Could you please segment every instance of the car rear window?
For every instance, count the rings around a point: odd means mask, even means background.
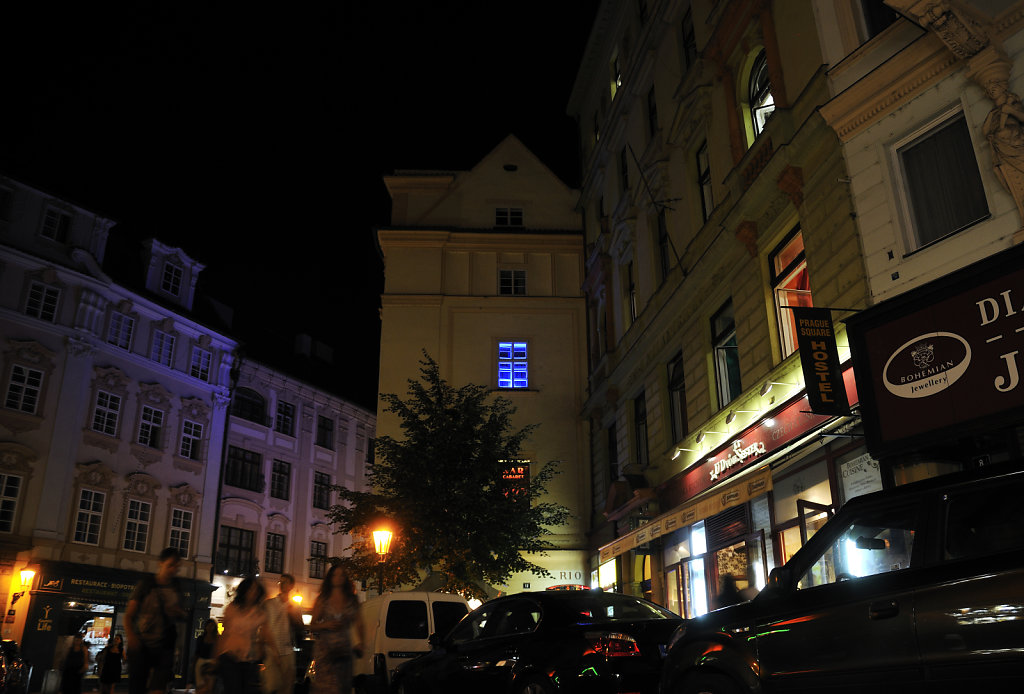
[[[443,636],[447,634],[468,612],[466,604],[459,602],[442,601],[432,602],[432,607],[434,622],[434,628],[435,632]]]
[[[965,492],[950,494],[947,500],[946,522],[945,558],[950,560],[975,557],[1004,552],[1024,550],[1024,515],[1021,511],[1020,500],[1024,494],[1024,479]]]
[[[429,636],[428,631],[428,619],[426,602],[420,600],[394,600],[389,603],[385,626],[386,637],[410,639],[425,639]]]

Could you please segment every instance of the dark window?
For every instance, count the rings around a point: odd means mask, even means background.
[[[883,0],[861,0],[861,6],[865,27],[866,38],[869,39],[875,36],[892,24],[899,18],[899,13],[884,4]]]
[[[272,465],[270,492],[271,496],[275,498],[286,500],[290,499],[290,463],[274,459]]]
[[[619,477],[620,472],[619,469],[617,431],[614,425],[607,428],[607,451],[608,461],[609,481],[614,483]]]
[[[658,131],[658,118],[656,96],[654,86],[652,86],[647,95],[647,110],[649,134],[652,138]]]
[[[267,532],[266,549],[264,567],[265,571],[279,574],[283,572],[285,543],[285,536],[281,534]]]
[[[325,577],[327,565],[327,547],[326,543],[317,541],[310,541],[309,577],[312,578],[321,579]]]
[[[178,296],[180,292],[183,273],[182,268],[168,262],[164,264],[161,287],[165,292],[174,296]]]
[[[392,600],[389,605],[385,625],[385,635],[390,638],[415,639],[424,639],[429,636],[428,617],[426,601],[421,600]]]
[[[688,70],[696,62],[697,56],[695,33],[692,12],[688,9],[683,18],[681,27],[682,43],[682,50],[684,69]]]
[[[294,436],[295,426],[295,405],[285,402],[278,402],[275,423],[275,431],[290,436]]]
[[[220,529],[217,559],[217,573],[239,576],[256,574],[256,567],[253,553],[254,537],[254,531],[222,525]]]
[[[330,506],[331,480],[329,474],[318,472],[314,472],[313,498],[312,503],[314,508],[323,509],[328,509]]]
[[[672,443],[677,443],[686,435],[688,428],[686,405],[684,370],[682,353],[678,352],[668,364],[668,380],[669,414],[671,423]]]
[[[622,192],[627,192],[630,186],[629,184],[628,157],[627,150],[625,147],[620,150],[619,159],[619,166],[620,184]]]
[[[930,132],[898,150],[903,171],[917,248],[921,247],[975,224],[990,216],[974,150],[963,114],[959,113]]]
[[[641,467],[647,467],[649,463],[649,451],[647,431],[647,411],[645,393],[642,391],[638,397],[634,399],[634,425],[636,449],[636,463]]]
[[[319,415],[317,421],[316,445],[330,450],[334,450],[334,420],[325,416]]]
[[[672,263],[671,241],[668,234],[666,216],[664,210],[660,210],[657,217],[657,242],[660,270],[661,275],[660,279],[663,283],[668,276]]]
[[[234,446],[229,446],[224,474],[224,483],[228,485],[259,492],[263,490],[262,463],[262,456],[258,453]]]
[[[945,560],[975,558],[998,553],[1024,551],[1024,525],[1019,505],[1024,492],[1024,483],[1018,480],[1011,483],[950,495],[946,513]]]
[[[526,270],[503,269],[499,271],[499,295],[526,296]]]
[[[49,322],[55,321],[60,295],[59,288],[32,281],[30,285],[25,307],[25,314]]]
[[[446,601],[434,601],[431,605],[434,618],[434,628],[435,632],[443,636],[447,634],[468,612],[466,605],[462,602]]]
[[[698,149],[696,156],[697,164],[697,178],[700,191],[700,198],[702,206],[702,221],[706,222],[710,216],[714,208],[713,193],[711,182],[711,176],[707,141],[705,140]]]
[[[522,227],[524,217],[523,212],[523,208],[515,207],[504,207],[495,209],[495,226],[500,227]]]
[[[634,322],[638,316],[637,297],[637,293],[632,262],[627,264],[626,271],[627,306],[629,311],[630,323]]]
[[[71,220],[70,215],[56,211],[57,210],[48,209],[45,214],[40,234],[44,237],[60,243],[67,243]]]
[[[248,388],[241,387],[237,389],[232,402],[232,414],[246,420],[265,426],[267,422],[265,400],[260,394],[253,390]]]
[[[711,319],[711,327],[714,355],[715,371],[719,401],[718,406],[722,408],[740,394],[741,390],[740,368],[734,316],[732,303],[729,299]]]

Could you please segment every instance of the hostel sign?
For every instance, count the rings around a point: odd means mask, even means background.
[[[1017,246],[869,309],[847,320],[858,390],[865,405],[862,409],[868,446],[872,453],[890,453],[985,429],[1015,421],[1024,414],[1024,283],[1024,246]]]
[[[830,308],[792,307],[794,315],[800,359],[810,408],[814,413],[833,415],[849,414],[850,410],[842,375]]]

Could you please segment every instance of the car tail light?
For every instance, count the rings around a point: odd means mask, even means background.
[[[603,633],[590,633],[586,635],[594,651],[608,657],[623,657],[640,656],[641,654],[637,641],[630,635],[622,633],[601,632]]]

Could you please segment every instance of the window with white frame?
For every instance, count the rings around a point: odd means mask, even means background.
[[[902,192],[910,221],[910,250],[918,249],[975,224],[989,217],[989,210],[972,141],[963,113],[959,111],[935,124],[926,131],[897,144],[896,155],[903,182]]]
[[[295,430],[295,417],[296,409],[294,404],[283,401],[278,401],[274,430],[279,433],[289,436],[294,436]]]
[[[121,396],[98,390],[94,409],[91,428],[95,431],[112,436],[116,436],[121,403]]]
[[[793,310],[788,307],[808,307],[813,306],[801,229],[797,227],[774,249],[769,258],[770,273],[779,328],[780,344],[783,358],[797,351],[796,323]]]
[[[37,281],[30,282],[25,308],[25,315],[49,322],[55,321],[60,295],[60,288]]]
[[[178,508],[172,508],[170,524],[169,546],[173,547],[178,550],[182,557],[188,557],[190,545],[193,520],[193,512],[189,510]]]
[[[158,409],[148,406],[143,406],[141,412],[137,442],[142,445],[153,448],[160,448],[162,430],[164,419],[164,412]]]
[[[78,543],[98,545],[106,496],[104,492],[86,489],[80,491],[75,528],[74,541]]]
[[[128,503],[123,548],[130,551],[146,552],[150,524],[151,503],[139,500],[130,499]]]
[[[154,329],[150,357],[152,360],[169,367],[171,366],[172,362],[175,337],[158,329]]]
[[[739,359],[735,322],[731,298],[711,317],[711,326],[715,371],[719,408],[723,408],[741,393],[741,385]]]
[[[498,388],[529,388],[529,377],[527,347],[527,342],[523,341],[498,342]]]
[[[167,293],[174,296],[179,296],[181,287],[183,272],[181,267],[170,262],[165,262],[163,269],[161,285],[162,290]]]
[[[753,134],[755,138],[762,132],[768,119],[775,110],[774,99],[771,90],[771,84],[765,52],[763,48],[754,62],[750,72],[748,86],[748,101]]]
[[[325,578],[327,562],[327,543],[314,540],[310,543],[309,578],[320,579]]]
[[[15,475],[0,473],[0,533],[8,533],[13,532],[18,500],[22,483],[22,477]]]
[[[205,382],[209,382],[212,359],[212,354],[210,351],[197,346],[193,346],[192,351],[190,365],[190,375],[193,377]]]
[[[68,239],[71,223],[71,216],[67,214],[54,209],[47,209],[42,220],[42,225],[40,229],[40,235],[48,239],[61,243],[66,243]]]
[[[198,460],[200,456],[201,446],[203,431],[203,424],[185,419],[183,422],[180,448],[179,453],[182,458],[193,460]]]
[[[501,269],[499,272],[499,294],[505,296],[526,296],[526,270],[506,269]]]
[[[112,313],[108,330],[107,342],[123,349],[130,350],[132,337],[134,330],[134,319],[118,312]]]
[[[522,227],[524,223],[523,207],[500,207],[495,209],[495,227]]]
[[[36,414],[40,398],[44,372],[19,364],[13,364],[5,398],[5,408],[15,410],[29,414]]]

